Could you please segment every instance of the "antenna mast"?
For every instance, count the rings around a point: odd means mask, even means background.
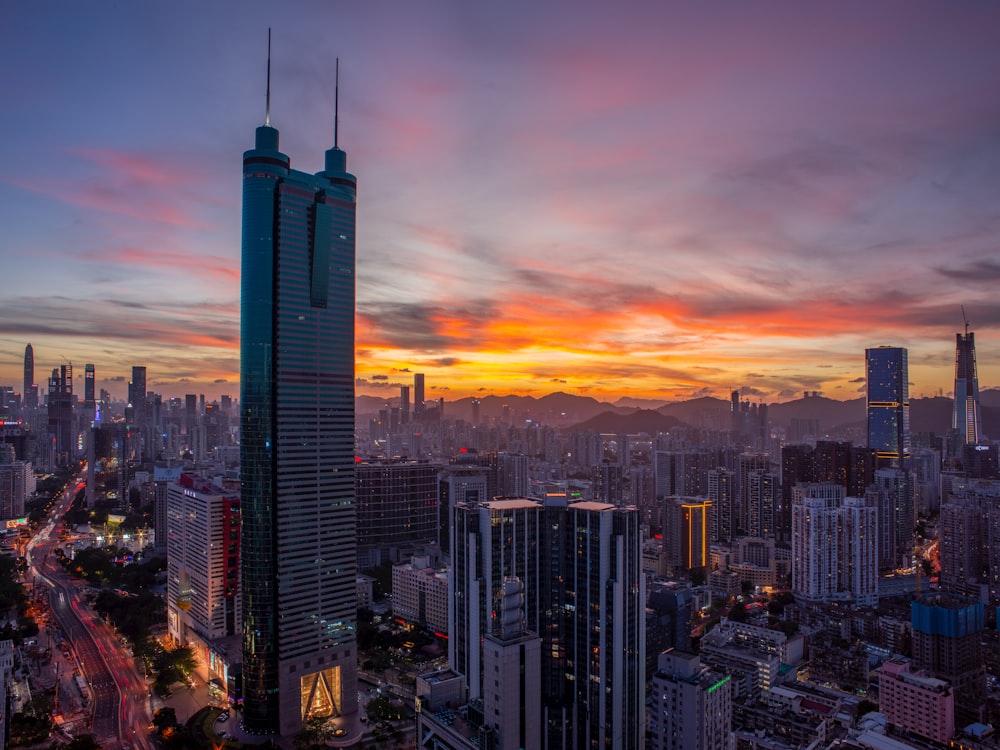
[[[334,148],[338,148],[339,115],[339,57],[336,58],[335,79],[335,117]]]
[[[959,307],[961,307],[965,328],[965,334],[968,338],[970,324],[964,309],[964,304]]]
[[[266,108],[265,123],[265,127],[270,127],[270,119],[269,115],[270,111],[270,78],[271,56],[271,29],[269,26],[268,33],[268,45],[267,68]]]

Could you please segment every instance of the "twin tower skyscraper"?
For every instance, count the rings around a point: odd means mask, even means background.
[[[357,710],[354,473],[354,350],[356,178],[346,171],[346,153],[337,146],[336,115],[333,147],[326,151],[324,169],[315,175],[295,170],[279,148],[278,131],[270,125],[270,60],[265,124],[256,129],[254,148],[243,153],[243,188],[241,323],[241,578],[243,602],[243,728],[250,733],[294,735],[307,718],[354,714]]]

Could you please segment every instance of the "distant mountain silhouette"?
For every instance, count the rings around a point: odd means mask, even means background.
[[[789,429],[793,419],[811,419],[818,420],[821,434],[834,431],[840,426],[866,420],[866,403],[864,397],[847,401],[839,401],[820,396],[811,396],[792,401],[772,404],[768,406],[768,414],[771,424]]]
[[[634,408],[620,407],[589,397],[557,392],[540,397],[511,395],[505,396],[486,395],[480,398],[479,414],[482,421],[489,421],[502,418],[507,406],[513,423],[528,420],[535,420],[558,426],[564,426],[586,420],[604,411],[615,413],[632,413]],[[384,399],[368,396],[357,397],[357,409],[359,414],[375,414],[387,405],[398,406],[400,401],[397,393],[392,398]],[[445,417],[451,419],[472,420],[473,397],[466,398],[445,402]]]
[[[577,430],[591,430],[602,433],[626,433],[630,434],[643,433],[654,435],[659,432],[666,432],[683,424],[678,418],[653,410],[644,409],[628,414],[620,414],[612,412],[604,412],[572,427]]]
[[[596,430],[604,433],[665,431],[682,424],[709,430],[729,430],[732,425],[731,406],[728,400],[709,397],[666,403],[649,399],[623,398],[612,404],[589,397],[557,392],[539,398],[514,395],[503,396],[487,395],[480,398],[480,420],[487,421],[502,418],[507,406],[513,423],[535,420],[554,426]],[[768,405],[768,416],[772,425],[790,429],[793,419],[816,419],[821,435],[842,432],[863,433],[866,419],[865,398],[839,401],[820,396],[811,396],[791,401]],[[943,437],[951,427],[953,401],[948,396],[911,399],[911,433],[932,432]],[[1000,437],[1000,388],[981,391],[983,431],[987,437]],[[363,395],[356,398],[357,415],[374,415],[388,404],[398,407],[399,399],[397,394],[389,399]],[[445,418],[472,420],[472,397],[445,402]],[[653,414],[666,418],[660,427]]]

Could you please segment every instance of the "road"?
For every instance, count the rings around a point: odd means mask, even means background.
[[[101,747],[113,750],[126,750],[130,748],[152,749],[148,736],[150,720],[146,682],[137,672],[133,658],[121,644],[110,626],[97,617],[87,606],[79,590],[79,583],[65,573],[52,552],[59,542],[54,536],[58,521],[71,505],[75,493],[76,481],[70,481],[50,512],[49,520],[27,545],[25,555],[37,584],[43,584],[48,588],[51,612],[75,651],[80,668],[91,688],[92,723],[90,732]]]

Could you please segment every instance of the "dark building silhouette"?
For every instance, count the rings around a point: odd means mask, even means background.
[[[981,409],[974,337],[974,333],[969,333],[967,321],[964,334],[956,334],[956,345],[954,403],[952,427],[955,432],[956,448],[968,445],[979,445],[982,441]]]
[[[66,466],[71,462],[76,452],[75,445],[76,436],[75,423],[72,364],[67,364],[53,370],[48,382],[48,429],[52,442],[52,457],[54,466]]]
[[[34,363],[33,348],[30,343],[26,345],[24,357],[23,389],[22,400],[23,406],[28,409],[34,409],[38,407],[38,390],[34,380]]]

